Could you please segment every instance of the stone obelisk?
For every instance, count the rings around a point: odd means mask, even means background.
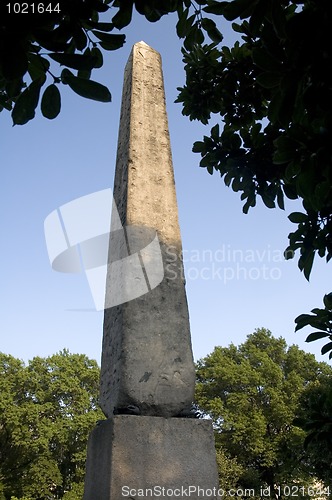
[[[166,498],[178,498],[180,489],[189,492],[192,499],[217,498],[218,481],[212,427],[209,421],[191,418],[190,410],[194,396],[195,374],[191,345],[188,311],[183,270],[181,242],[160,55],[142,41],[134,45],[125,70],[117,156],[113,195],[116,207],[112,215],[105,307],[101,373],[101,406],[107,418],[93,430],[89,442],[84,500],[119,500],[126,496],[132,499],[160,496],[158,487],[168,491]]]
[[[131,281],[131,270],[129,266],[125,268],[128,275],[121,278],[128,281],[128,301],[115,307],[108,308],[109,295],[119,293],[110,272],[107,278],[101,372],[101,407],[109,418],[115,409],[120,412],[129,405],[135,405],[142,415],[174,416],[182,410],[191,406],[194,394],[195,374],[191,345],[188,312],[181,255],[182,250],[170,144],[160,55],[142,41],[134,46],[125,70],[115,178],[113,194],[121,224],[127,229],[126,238],[131,255],[148,248],[149,243],[156,233],[160,247],[161,280],[160,284],[134,300],[130,300],[130,292],[134,292],[135,280]],[[109,258],[118,258],[119,239],[114,241],[120,231],[111,231]],[[147,265],[153,256],[158,269],[158,253],[141,260],[147,285],[152,272]]]

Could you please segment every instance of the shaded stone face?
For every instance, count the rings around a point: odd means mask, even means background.
[[[191,406],[194,394],[195,374],[192,354],[188,312],[181,254],[182,250],[166,109],[160,55],[141,41],[134,46],[125,70],[116,170],[113,193],[118,213],[112,217],[108,271],[106,291],[101,373],[101,406],[106,416],[111,417],[114,410],[131,405],[138,406],[142,415],[170,417]],[[123,302],[113,295],[115,289],[123,295]],[[113,280],[120,281],[122,286],[112,286]]]
[[[117,500],[124,498],[148,500],[159,497],[168,499],[189,498],[193,500],[220,500],[218,493],[218,473],[214,450],[214,440],[211,422],[203,419],[187,419],[177,418],[169,419],[154,417],[138,417],[126,415],[120,415],[100,423],[91,434],[88,447],[88,458],[84,500]]]

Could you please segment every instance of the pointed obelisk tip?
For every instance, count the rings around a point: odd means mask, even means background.
[[[143,41],[139,41],[134,44],[134,47],[139,47],[152,50],[155,51],[155,49],[154,49]]]

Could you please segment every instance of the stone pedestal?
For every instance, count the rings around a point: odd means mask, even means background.
[[[197,419],[150,417],[119,415],[101,422],[91,434],[88,447],[88,457],[84,500],[120,500],[126,498],[132,500],[149,500],[157,498],[174,499],[189,498],[193,500],[216,500],[218,491],[218,478],[211,421]]]

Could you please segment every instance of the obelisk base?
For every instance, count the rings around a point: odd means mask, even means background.
[[[213,429],[210,421],[199,419],[154,417],[144,416],[116,415],[111,419],[100,422],[92,432],[89,439],[86,472],[84,500],[112,500],[131,499],[150,500],[157,497],[171,499],[188,498],[192,500],[205,499],[214,500],[218,498],[218,475],[215,455]]]

